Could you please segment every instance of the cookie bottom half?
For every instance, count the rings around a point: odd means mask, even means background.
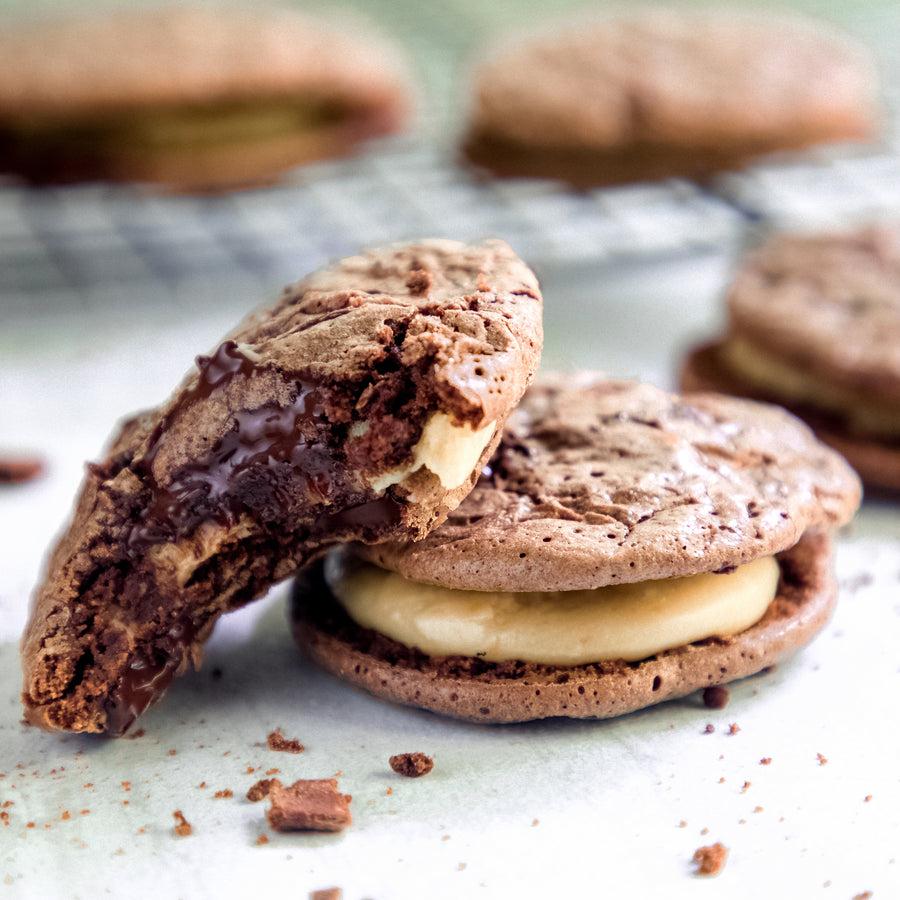
[[[722,342],[706,344],[693,350],[684,361],[679,377],[680,387],[684,392],[713,391],[781,405],[805,421],[822,441],[841,453],[859,474],[867,488],[893,493],[900,490],[900,441],[883,440],[853,433],[837,416],[809,406],[792,404],[750,385],[729,369],[722,358]]]
[[[831,569],[831,544],[827,534],[807,533],[796,546],[778,556],[781,574],[777,595],[758,624],[730,638],[711,638],[668,651],[639,662],[607,661],[578,666],[555,666],[515,661],[492,663],[473,657],[432,657],[355,624],[329,593],[319,564],[299,577],[294,589],[292,623],[295,639],[313,660],[328,671],[384,699],[460,719],[486,723],[515,723],[552,717],[606,718],[624,714],[714,685],[746,677],[776,663],[808,643],[828,622],[836,600],[836,586]]]

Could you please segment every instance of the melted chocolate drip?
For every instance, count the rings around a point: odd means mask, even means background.
[[[140,653],[134,656],[106,706],[107,720],[107,729],[111,735],[122,735],[140,715],[163,695],[173,679],[195,637],[196,631],[188,618],[171,626],[165,637],[155,643],[152,658]]]
[[[148,450],[136,468],[152,491],[151,499],[129,538],[129,550],[138,553],[155,543],[172,540],[189,533],[204,520],[212,519],[228,525],[247,507],[234,488],[251,468],[274,470],[283,464],[304,475],[310,500],[321,501],[330,496],[334,478],[334,465],[328,448],[318,435],[316,421],[323,413],[315,386],[299,381],[296,398],[285,408],[270,403],[257,409],[235,413],[233,429],[222,437],[204,460],[184,466],[164,488],[153,475],[152,467],[165,433],[174,417],[193,403],[205,398],[239,374],[250,376],[255,364],[241,353],[233,340],[222,344],[212,357],[197,357],[200,379],[195,387],[187,391],[156,427],[150,438]]]

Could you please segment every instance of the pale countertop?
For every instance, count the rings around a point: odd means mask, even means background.
[[[885,504],[867,507],[839,545],[838,568],[844,591],[835,620],[813,646],[773,672],[735,685],[728,709],[711,713],[695,697],[605,723],[556,721],[511,727],[477,727],[382,703],[312,668],[295,652],[285,624],[283,585],[266,600],[219,623],[202,671],[182,679],[140,723],[147,733],[139,739],[114,741],[47,735],[20,725],[18,637],[46,547],[66,514],[85,458],[95,457],[116,416],[161,399],[184,370],[259,297],[239,282],[194,286],[165,301],[124,294],[99,315],[96,308],[49,309],[0,333],[0,418],[4,448],[34,448],[47,456],[49,474],[33,484],[0,491],[0,685],[0,801],[11,800],[9,826],[0,828],[0,897],[245,897],[252,891],[302,898],[312,889],[341,885],[345,898],[542,897],[851,897],[867,889],[884,898],[900,896],[900,735],[895,721],[900,672],[900,511]],[[590,366],[668,383],[678,348],[714,328],[727,260],[709,256],[612,272],[542,269],[547,305],[546,366]],[[286,778],[325,777],[342,770],[341,788],[353,796],[354,825],[340,836],[274,835],[261,847],[265,807],[242,799],[247,787],[272,766]],[[694,878],[689,862],[696,847],[719,840],[730,848],[729,864],[717,879]],[[420,750],[434,755],[435,771],[416,782],[392,775],[386,761],[393,753]],[[260,746],[275,725],[308,747],[302,755],[275,753]],[[172,811],[180,808],[195,827],[192,838],[174,838]],[[234,799],[213,799],[214,790],[232,788]]]

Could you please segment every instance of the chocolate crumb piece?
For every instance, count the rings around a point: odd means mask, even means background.
[[[22,484],[36,479],[44,470],[44,464],[39,458],[31,456],[22,456],[20,457],[0,457],[0,484]]]
[[[281,781],[276,778],[265,778],[257,781],[248,789],[246,796],[250,802],[257,802],[268,796],[272,788],[276,785],[281,786]]]
[[[145,728],[140,728],[135,731],[128,736],[132,739],[137,739],[143,737],[146,733]]]
[[[710,709],[722,709],[726,707],[730,698],[730,693],[727,687],[720,685],[705,688],[702,695],[704,705]]]
[[[704,836],[709,833],[709,829],[708,827],[704,827],[700,832],[701,835]]]
[[[233,797],[233,791],[230,789],[224,789],[214,792],[214,798],[219,799],[225,799]]]
[[[173,756],[177,755],[177,749],[173,748],[172,748],[167,751],[168,756]]]
[[[854,896],[853,900],[870,900],[873,895],[872,891],[867,891],[862,892],[855,895]]]
[[[266,813],[270,826],[279,831],[307,830],[332,832],[341,830],[350,824],[352,820],[349,806],[352,796],[339,793],[337,779],[321,779],[317,780],[299,780],[287,787],[280,784],[272,785],[268,794],[271,805]]]
[[[207,786],[207,782],[203,781],[199,783],[198,788],[201,789],[205,789]]]
[[[271,776],[275,775],[280,774],[280,768],[268,768],[265,773],[266,776]]]
[[[688,823],[687,821],[682,819],[679,823],[678,827],[681,828],[685,828],[687,827]]]
[[[267,737],[267,745],[270,750],[282,752],[296,753],[300,753],[304,752],[304,746],[297,738],[291,739],[285,738],[280,728],[271,732]]]
[[[828,759],[821,753],[817,753],[817,758],[819,766],[823,766],[828,763]]]
[[[433,759],[421,752],[396,754],[390,757],[389,764],[393,771],[406,777],[417,778],[430,772],[433,767]]]
[[[746,792],[751,786],[751,782],[749,781],[745,781],[741,789],[741,793],[746,793]]]
[[[760,759],[760,765],[767,766],[771,764],[772,762],[772,758],[770,757],[764,757]]]
[[[343,894],[341,888],[335,887],[322,889],[311,892],[309,896],[310,900],[342,900]]]
[[[393,793],[393,788],[389,785],[386,789],[386,795],[390,797]]]
[[[264,845],[269,843],[269,839],[267,835],[261,833],[257,838],[255,843],[258,846]]]
[[[724,866],[728,855],[728,850],[722,843],[718,842],[711,845],[698,848],[693,855],[693,860],[697,867],[696,874],[704,876],[714,876],[719,874]]]
[[[4,827],[8,827],[10,824],[10,817],[9,813],[5,811],[0,811],[0,822]]]
[[[871,794],[867,794],[864,798],[864,802],[867,803],[871,802],[872,798],[873,800],[873,795]]]
[[[173,830],[176,836],[183,837],[192,835],[193,831],[191,824],[186,819],[181,810],[177,810],[172,813],[176,823]]]
[[[759,805],[754,808],[753,812],[756,813],[760,813],[764,811],[764,807]]]
[[[728,735],[735,735],[741,731],[740,726],[736,723],[730,723],[728,730]]]
[[[426,295],[432,286],[433,279],[431,273],[424,269],[414,269],[409,275],[406,281],[406,286],[414,296],[419,296]]]
[[[704,734],[712,734],[715,730],[715,726],[711,723],[707,723],[704,729]]]
[[[467,865],[465,862],[460,862],[457,867],[457,871],[462,871],[466,869]]]

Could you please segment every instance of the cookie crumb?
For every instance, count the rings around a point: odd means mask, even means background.
[[[871,802],[873,798],[873,794],[867,794],[864,798],[864,802],[867,803]]]
[[[176,836],[182,837],[191,836],[193,832],[192,826],[186,819],[181,810],[177,810],[172,813],[176,823],[173,830]]]
[[[279,831],[307,830],[318,831],[339,831],[351,824],[352,819],[350,809],[351,796],[339,793],[336,779],[321,779],[317,780],[299,780],[287,787],[280,784],[272,785],[268,794],[271,806],[267,811],[267,817],[271,827]]]
[[[706,723],[703,733],[708,734],[712,734],[715,730],[715,726],[711,723]]]
[[[172,748],[167,751],[167,755],[169,756],[173,756],[177,755],[177,749],[173,748]]]
[[[828,759],[821,753],[816,754],[819,767],[820,766],[824,766],[828,763]]]
[[[23,484],[34,480],[44,472],[44,463],[40,458],[33,456],[20,456],[18,457],[0,457],[0,484]]]
[[[754,808],[753,812],[756,813],[760,813],[764,812],[764,807],[759,805]]]
[[[227,799],[233,797],[233,791],[230,789],[223,789],[215,792],[213,797],[216,799]]]
[[[145,736],[146,732],[144,728],[139,728],[134,732],[129,735],[129,739],[138,739]]]
[[[693,855],[693,860],[696,865],[696,874],[703,876],[715,876],[719,874],[725,865],[728,853],[727,849],[722,843],[718,842],[711,845],[698,848]]]
[[[203,781],[198,784],[198,789],[205,789],[207,786],[207,782]]]
[[[465,862],[460,862],[457,867],[457,871],[462,871],[466,869],[467,865]]]
[[[427,294],[431,287],[433,282],[433,278],[430,272],[424,269],[419,268],[411,271],[406,280],[406,286],[412,295],[417,296],[422,296]]]
[[[741,730],[740,726],[736,723],[730,723],[728,730],[728,735],[734,735],[738,734]]]
[[[389,758],[390,767],[395,772],[406,777],[416,778],[429,773],[433,768],[433,759],[421,752],[413,752],[394,755]]]
[[[702,695],[703,702],[706,707],[710,709],[722,709],[727,706],[730,698],[730,693],[727,687],[720,685],[714,685],[704,689]]]
[[[531,826],[536,828],[539,824],[539,819],[535,817],[532,821]]]
[[[258,846],[264,845],[269,843],[269,839],[267,835],[263,834],[260,834],[254,843]]]
[[[268,796],[272,788],[276,785],[281,786],[281,782],[276,778],[261,779],[254,783],[247,791],[246,798],[251,802],[257,802]]]
[[[685,828],[688,826],[688,822],[686,820],[682,819],[679,823],[678,827],[681,828]]]
[[[286,752],[298,754],[304,752],[305,748],[303,744],[296,738],[291,739],[285,738],[280,728],[277,728],[267,735],[267,747],[271,750],[281,752]]]
[[[760,765],[767,766],[771,765],[772,761],[772,757],[764,757],[760,759]]]
[[[868,890],[862,892],[855,895],[854,896],[853,900],[869,900],[873,896],[873,892]]]
[[[386,789],[386,796],[391,796],[393,793],[393,788],[389,785]]]
[[[746,793],[749,788],[751,787],[752,783],[748,780],[743,783],[741,790],[741,794]]]
[[[703,827],[700,832],[701,836],[706,836],[709,832],[709,828],[707,827]]]
[[[280,768],[269,768],[265,773],[266,776],[271,776],[275,775],[280,774]]]
[[[310,893],[309,900],[342,900],[343,894],[341,888],[335,887],[316,890]]]

